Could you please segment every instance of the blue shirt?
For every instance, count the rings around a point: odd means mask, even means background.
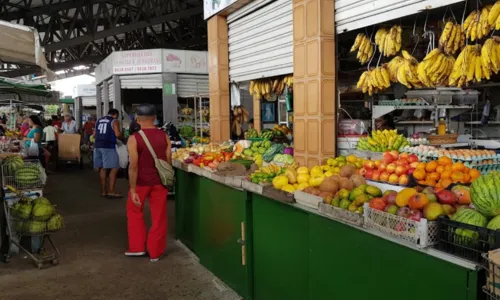
[[[115,133],[113,129],[113,122],[116,120],[110,116],[106,116],[96,121],[95,134],[95,139],[94,148],[103,148],[114,149],[116,146],[116,137]]]
[[[30,139],[26,141],[26,147],[29,147],[31,143],[31,140],[35,138],[35,134],[38,133],[40,134],[40,138],[38,143],[37,143],[40,150],[42,149],[41,141],[42,141],[43,132],[41,128],[39,127],[34,127],[36,128],[32,128],[27,135],[26,138]]]

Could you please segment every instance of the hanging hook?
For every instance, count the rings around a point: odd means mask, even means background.
[[[462,18],[461,25],[463,25],[465,20],[465,17],[467,9],[468,0],[465,0],[465,4],[463,13]]]
[[[446,25],[446,15],[449,9],[449,7],[448,5],[445,11],[443,17],[443,21],[442,19],[444,25],[445,23]]]

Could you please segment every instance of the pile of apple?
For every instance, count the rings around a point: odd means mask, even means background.
[[[375,181],[386,182],[395,185],[407,186],[409,182],[410,176],[416,168],[418,163],[418,158],[415,154],[401,153],[401,154],[397,151],[384,151],[382,160],[370,161],[365,161],[362,169],[358,172],[361,174],[367,179]]]
[[[416,221],[420,221],[422,217],[430,221],[434,221],[440,216],[446,215],[451,216],[461,207],[468,207],[471,202],[469,187],[456,185],[452,190],[438,189],[430,187],[405,188],[399,192],[388,190],[379,198],[374,198],[370,200],[369,205],[371,208],[410,219]]]

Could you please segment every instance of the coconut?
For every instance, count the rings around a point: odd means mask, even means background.
[[[319,187],[320,191],[323,192],[328,192],[333,194],[337,192],[338,190],[338,183],[333,179],[330,177],[328,177],[324,179]]]
[[[350,179],[354,185],[354,187],[357,187],[363,184],[366,184],[366,181],[364,177],[360,175],[356,174],[355,174],[351,176]]]
[[[312,195],[319,196],[321,193],[321,191],[317,188],[312,188],[311,193]]]
[[[349,191],[350,191],[354,188],[354,184],[350,179],[346,178],[341,178],[340,182],[339,183],[339,188],[341,189],[345,189]]]
[[[354,166],[350,165],[345,165],[340,169],[340,173],[338,174],[342,177],[349,178],[356,172],[356,168]]]

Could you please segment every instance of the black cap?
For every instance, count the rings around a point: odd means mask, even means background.
[[[137,107],[137,112],[135,113],[139,116],[154,116],[156,115],[156,111],[154,105],[150,104],[142,104]]]

